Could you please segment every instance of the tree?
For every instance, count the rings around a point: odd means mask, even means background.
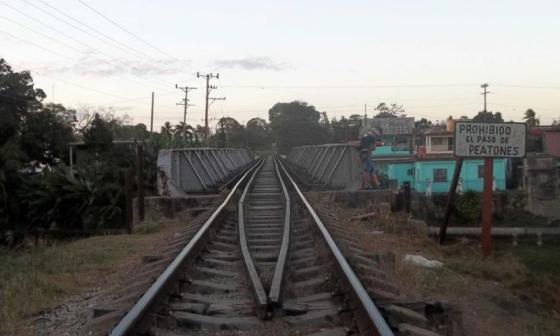
[[[245,135],[247,146],[251,149],[270,149],[271,143],[272,142],[271,135],[271,130],[270,126],[264,119],[258,118],[253,118],[248,121],[245,128]]]
[[[54,110],[47,106],[40,111],[29,113],[25,119],[21,130],[20,141],[21,149],[25,153],[27,162],[31,162],[35,165],[43,164],[52,165],[68,158],[68,145],[74,138],[72,125],[65,108],[61,105]]]
[[[84,143],[92,145],[98,147],[107,147],[111,145],[113,140],[113,135],[109,123],[101,118],[99,114],[95,114],[93,119],[89,127],[85,130],[84,135]]]
[[[17,135],[20,129],[22,120],[29,113],[40,109],[42,101],[46,96],[43,90],[34,88],[33,79],[28,71],[14,72],[4,59],[0,57],[0,146],[4,145],[10,138]]]
[[[426,132],[427,131],[431,129],[433,124],[432,123],[431,121],[425,118],[421,118],[421,119],[415,122],[415,129],[417,134],[425,134]]]
[[[188,125],[181,121],[182,122],[180,122],[174,126],[174,134],[183,138],[184,141],[187,141],[192,142],[193,130],[192,126]]]
[[[358,114],[351,114],[348,119],[350,124],[354,126],[361,126],[362,124],[362,116]]]
[[[113,138],[116,139],[127,140],[132,139],[141,140],[149,138],[150,134],[145,124],[141,123],[134,125],[122,125],[116,124],[109,122],[109,124],[113,124],[112,129]]]
[[[173,128],[170,122],[166,121],[162,127],[160,132],[164,138],[165,137],[167,140],[167,147],[170,148],[173,134]]]
[[[502,117],[501,112],[492,113],[491,111],[480,111],[472,120],[476,122],[504,122],[503,118]]]
[[[321,127],[319,121],[322,114],[315,109],[315,107],[304,102],[296,101],[288,103],[276,103],[269,111],[269,119],[274,141],[277,143],[278,149],[282,152],[288,152],[292,147],[302,145],[311,145],[323,143],[328,139],[328,133],[325,127]]]
[[[526,122],[529,129],[535,127],[535,126],[539,126],[540,122],[539,118],[536,117],[536,113],[535,111],[531,109],[527,109],[523,118]]]
[[[374,109],[379,112],[373,117],[376,118],[391,118],[404,117],[406,116],[404,107],[395,103],[390,104],[389,107],[386,103],[382,102],[378,104],[378,106]]]
[[[245,145],[244,133],[244,129],[242,125],[235,119],[230,117],[222,117],[218,122],[216,126],[216,132],[214,136],[214,142],[216,142],[219,147],[237,147]]]

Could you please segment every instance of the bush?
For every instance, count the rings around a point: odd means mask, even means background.
[[[77,170],[72,172],[65,167],[59,167],[45,174],[43,178],[36,179],[25,186],[27,196],[25,201],[29,210],[28,218],[32,226],[46,229],[51,228],[56,228],[64,230],[93,230],[112,227],[121,226],[118,219],[123,212],[124,198],[122,192],[122,188],[117,181],[106,182],[105,177],[106,173],[97,171]]]
[[[456,205],[457,211],[459,216],[469,224],[475,223],[479,221],[481,212],[481,206],[479,194],[474,191],[468,190],[462,195],[458,199]]]

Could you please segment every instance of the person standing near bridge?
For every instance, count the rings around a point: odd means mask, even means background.
[[[364,189],[379,188],[379,181],[375,169],[371,160],[371,154],[374,149],[375,151],[376,143],[376,139],[373,132],[370,131],[361,138],[360,144],[358,148],[362,167],[362,188]]]

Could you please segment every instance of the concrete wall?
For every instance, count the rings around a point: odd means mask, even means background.
[[[556,131],[554,132],[545,132],[543,136],[544,138],[543,142],[544,144],[544,149],[546,153],[556,157],[560,159],[560,131]]]
[[[534,153],[529,153],[524,161],[523,174],[523,186],[527,194],[527,210],[534,214],[546,217],[552,219],[560,219],[560,164],[559,159],[546,155],[541,155]]]

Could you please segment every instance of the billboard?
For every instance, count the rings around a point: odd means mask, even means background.
[[[403,135],[411,133],[414,129],[414,117],[401,117],[397,118],[368,118],[366,121],[366,125],[360,129],[360,136],[370,131],[374,131],[381,135]]]

